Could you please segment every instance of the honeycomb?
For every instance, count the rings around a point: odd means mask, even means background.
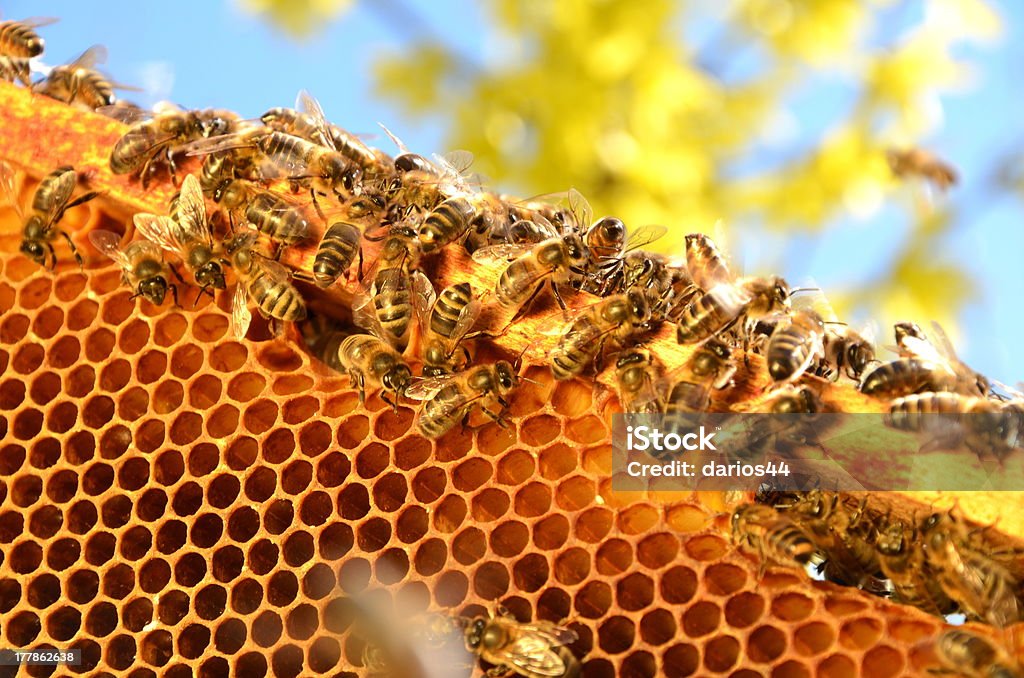
[[[6,253],[0,264],[0,647],[81,649],[82,665],[23,667],[23,675],[169,676],[362,676],[364,641],[354,629],[351,596],[368,595],[405,610],[471,615],[502,605],[520,620],[541,619],[566,624],[579,636],[572,647],[587,677],[725,675],[733,678],[926,675],[937,666],[933,645],[944,621],[855,590],[812,580],[803,572],[762,568],[727,539],[727,512],[736,498],[715,494],[612,493],[610,422],[619,405],[610,390],[588,378],[556,383],[543,365],[526,368],[527,382],[511,395],[509,429],[490,421],[431,441],[417,434],[409,405],[393,411],[374,393],[362,407],[349,383],[311,358],[293,336],[274,338],[264,326],[239,343],[229,332],[228,294],[181,309],[132,300],[116,269],[96,260],[83,270],[64,264],[47,273],[18,255]],[[81,234],[119,218],[111,196],[71,212],[64,226]],[[9,207],[0,212],[8,234],[17,228]]]

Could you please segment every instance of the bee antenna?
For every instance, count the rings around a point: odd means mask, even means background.
[[[816,287],[800,287],[796,288],[792,288],[790,291],[791,295],[804,292],[811,292],[815,291],[820,292],[822,288]]]
[[[519,376],[519,380],[533,384],[538,386],[542,386],[544,385],[540,382],[526,377]]]

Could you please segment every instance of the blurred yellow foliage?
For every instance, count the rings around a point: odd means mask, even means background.
[[[799,236],[877,215],[887,205],[919,205],[923,184],[894,180],[885,158],[887,148],[915,146],[941,122],[940,94],[969,84],[970,70],[958,45],[999,37],[1001,18],[982,0],[734,0],[718,3],[689,0],[489,0],[480,58],[427,34],[397,54],[377,60],[378,93],[401,103],[412,119],[437,118],[448,131],[447,147],[472,149],[478,170],[500,191],[514,190],[525,196],[576,188],[589,198],[596,214],[616,214],[630,224],[665,223],[671,230],[654,248],[677,252],[687,232],[710,229],[717,220]],[[912,231],[889,270],[840,295],[855,305],[873,304],[873,311],[947,320],[973,289],[964,271],[935,257],[948,230],[914,223],[929,216],[912,208],[906,212]]]
[[[267,15],[270,20],[289,34],[296,37],[307,36],[326,20],[336,17],[352,6],[353,0],[243,0],[242,4],[244,8],[255,13]]]

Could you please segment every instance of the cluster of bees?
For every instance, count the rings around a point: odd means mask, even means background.
[[[853,509],[839,493],[816,490],[805,492],[785,492],[762,487],[754,503],[741,505],[732,514],[733,539],[759,555],[763,562],[806,567],[814,563],[825,580],[862,589],[941,617],[962,612],[967,618],[1003,627],[1024,619],[1024,605],[1021,600],[1022,583],[1016,573],[1020,552],[995,547],[985,535],[986,528],[972,528],[954,512],[934,513],[921,520],[900,520],[868,510],[866,500]]]
[[[822,412],[821,388],[829,381],[851,379],[863,393],[888,401],[890,425],[912,431],[927,425],[921,414],[979,413],[1006,420],[1002,425],[963,432],[970,444],[1003,452],[1017,448],[1021,407],[956,358],[936,325],[931,338],[911,322],[896,325],[897,359],[879,362],[871,339],[837,320],[819,293],[803,305],[781,277],[737,277],[712,239],[702,233],[685,236],[685,261],[642,249],[667,229],[650,226],[631,231],[617,217],[596,218],[579,192],[525,200],[484,190],[465,172],[471,159],[465,152],[429,158],[411,152],[392,135],[400,153],[393,158],[328,121],[313,96],[301,92],[295,108],[273,108],[254,121],[217,109],[191,111],[167,107],[148,113],[114,101],[111,84],[90,69],[97,53],[53,70],[43,84],[28,81],[29,60],[42,54],[42,41],[32,30],[42,22],[0,22],[0,75],[66,101],[82,103],[131,123],[109,154],[112,173],[137,175],[144,185],[165,169],[178,184],[177,163],[190,156],[202,158],[200,172],[185,175],[165,214],[135,214],[133,240],[104,230],[90,233],[91,243],[119,266],[132,293],[160,306],[169,291],[178,304],[183,268],[200,296],[233,287],[231,322],[235,335],[244,338],[251,322],[250,303],[274,322],[300,322],[309,348],[331,367],[348,375],[361,397],[373,389],[395,409],[402,397],[422,402],[417,425],[423,435],[437,439],[478,410],[503,426],[509,395],[522,380],[516,359],[480,364],[473,344],[496,335],[476,325],[488,305],[510,316],[507,327],[548,291],[565,313],[552,328],[558,344],[542,356],[559,381],[597,370],[611,357],[624,411],[642,413],[704,412],[717,400],[724,406],[750,356],[761,355],[773,384],[753,407],[778,414]],[[732,515],[735,538],[770,561],[803,565],[820,558],[826,578],[869,590],[941,615],[955,611],[1002,626],[1020,619],[1019,585],[1005,558],[987,547],[983,534],[947,513],[910,525],[847,508],[834,493],[770,493]],[[549,623],[521,624],[501,614],[467,621],[465,645],[487,662],[524,676],[574,676],[579,662],[564,647],[574,639],[571,631]],[[82,177],[63,166],[42,179],[24,221],[22,252],[42,266],[55,266],[54,240],[62,236],[82,260],[59,223],[66,210],[98,196],[94,191],[72,198]],[[501,268],[492,290],[481,290],[462,280],[436,291],[422,264],[448,247],[463,247],[477,263]],[[344,324],[310,313],[302,287],[328,288],[341,282],[355,297]],[[678,342],[695,348],[686,364],[672,376],[643,342],[663,323],[674,323]],[[324,231],[310,271],[292,271],[278,262],[283,250],[310,237],[318,218]],[[567,293],[591,295],[583,306],[570,314],[563,297]],[[363,272],[363,249],[378,250],[372,271]],[[10,169],[0,173],[15,205]],[[960,638],[947,654],[979,643]]]

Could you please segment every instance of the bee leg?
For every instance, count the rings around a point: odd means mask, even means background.
[[[76,260],[79,265],[80,269],[84,270],[84,261],[76,246],[67,232],[61,230],[56,231],[66,240]],[[53,255],[53,249],[51,244],[50,249],[51,255]],[[55,264],[55,255],[54,257],[54,266]]]
[[[176,187],[180,186],[176,172],[177,168],[173,158],[173,153],[169,146],[166,150],[166,156],[168,169],[173,185]]]
[[[564,314],[568,314],[567,306],[562,298],[557,285],[554,281],[549,279],[549,283],[555,298],[558,303]]]
[[[48,241],[46,244],[50,257],[50,263],[48,267],[44,262],[44,268],[50,271],[55,270],[57,264],[57,260],[53,246]]]
[[[482,406],[480,409],[482,413],[497,423],[500,427],[504,428],[508,428],[508,423],[504,417],[500,413],[496,414],[487,408]],[[468,421],[468,414],[466,418],[464,421]]]
[[[386,391],[382,389],[380,398],[387,404],[390,405],[393,411],[397,414],[398,408],[398,400],[389,398]]]
[[[171,291],[174,301],[174,307],[180,308],[177,286],[172,283],[168,285]]]

